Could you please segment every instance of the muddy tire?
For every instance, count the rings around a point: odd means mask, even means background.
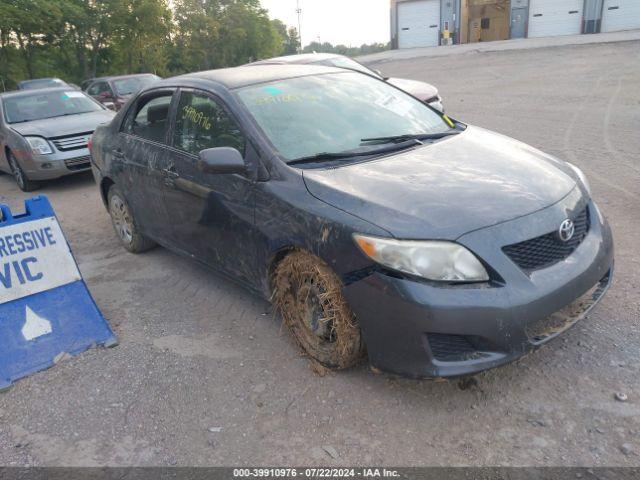
[[[112,185],[108,192],[108,208],[112,221],[113,226],[121,242],[125,249],[132,253],[141,253],[153,248],[156,244],[151,240],[142,235],[139,230],[132,211],[120,189],[116,185]]]
[[[8,151],[7,158],[11,172],[19,188],[24,192],[30,192],[36,190],[40,187],[40,183],[30,180],[22,169],[19,163],[12,153]]]
[[[342,294],[342,282],[332,269],[321,260],[308,252],[294,251],[285,257],[276,267],[273,280],[274,289],[273,302],[297,342],[308,356],[325,367],[336,370],[349,368],[357,364],[363,358],[365,350],[360,329],[352,312]]]

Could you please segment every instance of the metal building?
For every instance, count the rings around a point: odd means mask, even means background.
[[[640,29],[640,0],[391,0],[391,31],[393,48],[409,48],[500,40],[512,38],[527,38]]]

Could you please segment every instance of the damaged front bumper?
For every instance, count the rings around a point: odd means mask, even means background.
[[[391,275],[378,271],[345,286],[344,293],[361,326],[372,366],[387,372],[416,378],[435,377],[452,377],[472,374],[508,363],[541,346],[570,328],[587,314],[601,299],[611,284],[613,272],[613,243],[610,229],[595,205],[591,203],[591,230],[583,242],[569,258],[545,269],[526,274],[507,261],[496,261],[505,283],[477,285],[442,285]],[[494,246],[481,247],[479,242],[476,251],[486,248],[485,260]],[[472,245],[475,238],[468,238],[467,243]]]

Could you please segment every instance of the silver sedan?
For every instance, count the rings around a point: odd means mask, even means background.
[[[98,125],[110,122],[115,115],[83,92],[67,87],[0,93],[0,171],[13,175],[19,187],[24,191],[31,191],[37,189],[41,181],[50,180],[90,169],[90,155],[87,145],[88,139]]]

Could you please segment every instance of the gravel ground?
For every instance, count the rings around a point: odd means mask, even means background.
[[[510,135],[579,165],[591,178],[593,193],[613,225],[617,251],[617,270],[614,286],[593,313],[560,339],[515,364],[484,373],[463,388],[458,382],[413,381],[372,374],[366,366],[322,378],[313,373],[265,302],[183,258],[161,249],[134,257],[119,247],[91,177],[78,176],[47,184],[42,191],[53,201],[91,292],[121,340],[118,348],[93,350],[19,382],[0,396],[0,465],[219,465],[242,464],[318,465],[389,464],[400,466],[441,465],[640,465],[640,256],[638,242],[640,235],[640,41],[443,56],[384,63],[381,68],[390,75],[430,81],[440,87],[449,113],[454,117]],[[19,208],[25,195],[18,191],[9,176],[0,176],[0,201]],[[625,392],[628,402],[615,401],[615,392]]]

